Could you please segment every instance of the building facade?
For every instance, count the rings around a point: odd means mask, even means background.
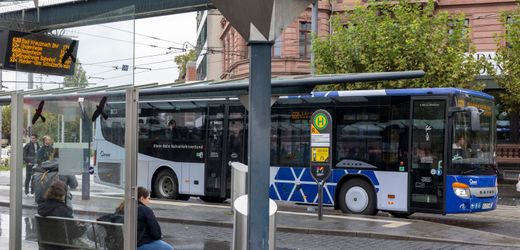
[[[512,10],[518,7],[515,0],[437,0],[435,2],[437,10],[455,14],[462,13],[466,16],[466,24],[471,30],[470,36],[477,51],[477,57],[486,57],[489,61],[494,62],[496,47],[495,35],[505,31],[500,19],[501,12]],[[275,42],[272,49],[272,76],[310,74],[311,26],[311,9],[310,7],[288,26]],[[220,34],[210,39],[220,40],[219,52],[213,54],[220,59],[213,61],[219,63],[206,64],[208,69],[215,66],[213,77],[199,78],[199,80],[237,79],[247,77],[249,73],[249,67],[248,50],[246,42],[230,24],[226,19],[221,16],[211,20],[207,18],[207,22],[216,22],[210,26],[220,25]],[[502,177],[506,179],[516,179],[520,170],[520,120],[518,112],[507,112],[498,105],[499,110],[497,120],[497,134],[498,144],[497,155]],[[331,33],[330,20],[333,15],[340,14],[353,8],[358,1],[352,0],[319,0],[318,25],[317,33],[319,37]],[[488,87],[485,91],[497,97],[502,90],[485,72],[481,72],[481,78],[488,83]],[[499,66],[495,64],[496,69],[500,70]]]
[[[196,47],[197,51],[196,70],[197,80],[210,80],[219,79],[222,71],[223,71],[222,57],[223,53],[222,47],[223,47],[220,37],[222,33],[222,29],[220,24],[223,17],[218,10],[214,9],[197,13],[197,42]]]

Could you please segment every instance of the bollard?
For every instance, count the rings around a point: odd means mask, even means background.
[[[243,164],[239,162],[230,162],[229,165],[231,165],[232,169],[231,176],[231,205],[230,207],[233,212],[234,210],[234,206],[233,208],[234,200],[237,198],[243,195],[247,194],[247,180],[248,166]]]
[[[248,208],[247,210],[248,202],[248,195],[242,195],[235,200],[233,209],[235,210],[234,217],[234,226],[233,237],[232,250],[247,250],[247,224]],[[276,219],[277,206],[275,202],[271,199],[269,199],[269,239],[268,237],[269,250],[274,250],[275,248]]]

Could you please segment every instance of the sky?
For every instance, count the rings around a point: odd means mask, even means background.
[[[112,86],[130,84],[138,85],[152,83],[172,83],[178,78],[178,69],[173,57],[184,54],[183,48],[191,49],[196,43],[196,12],[182,14],[172,15],[97,25],[76,27],[59,31],[66,36],[79,41],[77,57],[87,74],[90,86]],[[27,73],[8,71],[4,70],[2,79],[9,90],[27,89]],[[63,82],[63,77],[59,77],[39,74],[34,74],[35,86],[46,89],[59,87],[59,83]],[[132,66],[133,62],[132,58],[135,58],[135,82],[133,79],[131,70],[123,71],[121,66],[126,65]],[[134,39],[133,29],[135,29],[135,44]]]

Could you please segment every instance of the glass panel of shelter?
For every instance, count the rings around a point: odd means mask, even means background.
[[[10,129],[11,131],[10,122],[11,109],[7,102],[2,101],[0,104],[0,126],[1,131],[0,138],[1,149],[0,158],[0,187],[6,188],[10,186],[10,157],[12,153],[11,149],[10,136]],[[9,214],[9,207],[0,207],[0,214],[2,222],[8,224]],[[0,236],[0,245],[4,246],[8,246],[9,236],[8,232],[3,232]],[[1,200],[5,201],[9,199],[9,192],[2,190],[1,195]],[[0,98],[9,98],[9,95],[5,93],[1,93]]]
[[[31,172],[24,168],[22,182],[15,185],[22,197],[22,249],[36,249],[44,244],[72,248],[108,248],[123,249],[123,221],[121,216],[115,219],[116,224],[99,223],[95,220],[106,214],[112,214],[124,199],[125,161],[124,132],[125,122],[125,105],[125,92],[95,92],[94,87],[105,86],[105,90],[118,86],[124,90],[122,86],[133,87],[134,29],[134,7],[130,6],[103,15],[76,22],[74,28],[33,33],[14,33],[19,50],[13,59],[16,63],[16,83],[12,89],[24,89],[23,134],[25,166],[33,167]],[[102,130],[102,122],[113,116],[111,130]],[[100,25],[96,24],[107,20],[129,20]],[[105,138],[119,138],[118,143],[112,144]],[[100,152],[97,147],[103,147],[106,151]],[[111,234],[120,240],[112,240]],[[26,178],[29,184],[25,187]],[[59,217],[53,219],[48,216]]]

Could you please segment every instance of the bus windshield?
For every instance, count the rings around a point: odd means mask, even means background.
[[[458,100],[458,103],[465,103],[465,106],[472,106],[478,108],[480,112],[480,128],[477,132],[471,129],[471,120],[470,115],[465,112],[459,112],[454,114],[454,128],[452,140],[452,166],[450,174],[468,175],[487,174],[495,174],[493,167],[494,162],[495,142],[493,126],[493,107],[491,101],[475,98],[467,98],[463,100]]]

